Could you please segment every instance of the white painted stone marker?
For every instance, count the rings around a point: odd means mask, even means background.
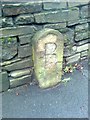
[[[38,82],[40,87],[42,88],[46,88],[53,87],[53,86],[58,84],[61,80],[62,72],[63,53],[64,44],[64,40],[62,35],[59,31],[52,29],[44,28],[46,29],[42,29],[42,30],[37,32],[34,36],[32,40],[33,44],[33,48],[32,46],[33,52],[33,57],[35,73],[36,79]]]

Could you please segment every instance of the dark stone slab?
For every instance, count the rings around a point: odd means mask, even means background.
[[[89,41],[89,39],[84,39],[86,40],[77,41],[76,43],[77,47],[78,45],[82,45],[88,43]]]
[[[21,58],[22,58],[32,55],[32,47],[29,43],[28,45],[20,46],[18,48],[18,57]]]
[[[2,21],[2,27],[11,27],[15,24],[13,24],[13,20],[10,16],[9,18],[7,17],[5,18],[3,18]]]
[[[9,86],[9,81],[7,72],[1,72],[0,75],[0,92],[8,90]]]
[[[43,6],[45,10],[49,10],[58,9],[66,8],[67,6],[66,7],[66,2],[43,2]]]
[[[31,75],[33,70],[30,68],[27,69],[17,70],[10,72],[9,76],[13,78],[17,78],[28,75]]]
[[[84,23],[84,24],[77,25],[75,28],[75,32],[79,32],[83,30],[86,31],[88,31],[89,27],[89,24],[88,23]]]
[[[21,15],[17,17],[16,16],[15,23],[16,25],[20,25],[29,24],[34,22],[34,16],[32,14],[28,14],[26,15]]]
[[[23,85],[27,83],[30,83],[31,81],[31,75],[27,75],[19,78],[12,78],[8,79],[10,80],[10,88],[13,88],[18,86]]]
[[[3,15],[6,16],[10,16],[17,15],[21,14],[28,13],[40,12],[42,9],[42,3],[40,2],[37,3],[33,2],[29,2],[31,3],[27,3],[13,4],[7,5],[7,4],[3,6]]]
[[[13,58],[17,53],[17,40],[14,36],[14,38],[4,38],[0,40],[4,41],[2,43],[2,59],[4,60],[8,60]]]
[[[4,28],[0,29],[0,36],[3,37],[13,36],[22,35],[33,33],[32,34],[38,29],[34,26],[21,26],[19,27],[14,27]]]
[[[46,22],[50,23],[61,22],[63,22],[67,20],[65,19],[67,15],[67,12],[64,13],[64,15],[62,11],[47,11],[49,12],[45,12],[34,14],[36,23],[48,23]]]
[[[74,55],[77,51],[77,47],[75,46],[69,45],[65,47],[64,48],[64,57],[66,57]]]
[[[88,4],[88,3],[89,2],[84,0],[83,2],[79,1],[75,1],[73,0],[68,2],[68,7],[72,7],[79,6],[83,5]]]
[[[75,7],[68,9],[68,16],[66,20],[67,21],[71,21],[80,19],[79,18],[79,8],[78,7]]]
[[[65,28],[66,26],[66,22],[62,22],[62,23],[50,24],[48,24],[44,25],[44,28],[50,28],[58,30],[61,28]]]
[[[21,45],[29,43],[31,43],[32,34],[28,34],[30,35],[19,36],[18,35],[19,39]]]
[[[80,60],[80,53],[76,53],[78,54],[75,54],[71,56],[66,58],[66,63],[69,64],[76,62],[79,60]]]
[[[88,46],[90,44],[86,43],[88,44],[84,44],[77,47],[77,52],[81,52],[85,50],[88,50],[89,49]]]
[[[77,8],[72,8],[74,9],[65,10],[51,11],[39,13],[38,14],[34,14],[36,23],[48,23],[46,22],[50,23],[61,22],[63,22],[71,20],[78,19],[79,17],[79,9]],[[73,16],[74,13],[75,16]]]
[[[63,29],[59,29],[59,31],[63,34],[64,38],[64,42],[66,45],[71,44],[75,43],[74,42],[74,30],[69,28],[65,28]]]
[[[75,41],[80,41],[86,39],[90,38],[89,37],[89,31],[83,31],[81,32],[77,32],[75,35]]]
[[[90,17],[89,12],[88,5],[84,6],[81,8],[81,14],[80,12],[81,16],[79,17],[84,18]]]
[[[88,55],[88,51],[85,51],[81,52],[81,57],[89,56]]]
[[[2,69],[10,71],[15,70],[26,68],[28,68],[32,66],[33,66],[32,58],[28,58],[30,59],[27,59],[14,63],[3,67]]]

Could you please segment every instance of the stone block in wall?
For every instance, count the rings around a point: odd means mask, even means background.
[[[34,14],[35,18],[35,22],[38,23],[48,23],[46,22],[50,23],[63,22],[65,22],[67,20],[65,19],[67,15],[67,10],[66,12],[60,11],[47,11],[49,12],[45,12]]]
[[[18,87],[18,86],[30,83],[31,81],[31,75],[27,75],[19,78],[12,78],[8,79],[10,80],[10,88]]]
[[[32,55],[32,47],[29,43],[28,45],[19,46],[18,49],[18,57],[21,58],[27,57]]]
[[[28,69],[26,69],[18,70],[10,72],[9,76],[13,78],[16,78],[28,75],[31,75],[32,73],[32,69],[30,68]]]
[[[82,40],[75,43],[78,47],[79,44],[79,46],[85,44],[89,42],[89,39],[84,39],[86,40]]]
[[[79,19],[75,20],[72,20],[67,22],[67,26],[74,26],[78,24],[79,24]]]
[[[46,10],[48,10],[59,9],[66,8],[67,7],[66,2],[43,2],[43,9]]]
[[[17,51],[17,38],[16,37],[10,38],[11,37],[7,38],[4,38],[0,39],[1,41],[2,39],[2,56],[0,56],[1,59],[2,57],[2,60],[8,60],[14,58],[15,55],[16,57]]]
[[[65,46],[64,49],[64,57],[68,57],[74,55],[77,51],[77,46],[68,45],[70,46]]]
[[[74,25],[87,23],[87,22],[90,20],[86,18],[82,19],[80,18],[76,20],[72,20],[67,22],[67,26],[73,26]]]
[[[2,18],[2,27],[12,27],[13,25],[13,21],[12,17],[5,17],[7,18]]]
[[[21,45],[29,43],[31,43],[32,34],[28,34],[30,35],[19,36],[18,35],[19,39]]]
[[[44,28],[49,28],[56,29],[57,30],[61,28],[65,28],[66,26],[66,22],[62,22],[62,23],[50,24],[48,24],[44,25]]]
[[[68,16],[66,20],[67,21],[71,21],[80,19],[79,18],[79,8],[78,7],[75,7],[68,9]]]
[[[29,24],[34,22],[34,16],[31,14],[26,14],[28,15],[24,14],[26,15],[20,15],[15,18],[15,23],[16,25],[20,25]]]
[[[77,46],[77,52],[81,52],[86,50],[90,48],[88,48],[88,43],[80,46]]]
[[[75,40],[76,42],[79,41],[86,39],[90,38],[89,37],[89,31],[81,31],[83,32],[79,32],[75,33]]]
[[[48,23],[46,22],[50,23],[63,22],[71,20],[78,19],[79,17],[79,9],[77,8],[72,8],[74,9],[64,10],[50,11],[48,11],[40,13],[34,14],[36,23]]]
[[[29,67],[33,66],[32,57],[30,57],[30,58],[22,60],[23,61],[16,62],[12,64],[5,66],[2,67],[3,71],[4,70],[10,71],[17,70],[25,68],[31,68]]]
[[[66,58],[66,62],[67,64],[76,62],[77,61],[80,59],[80,53],[78,53],[74,55]]]
[[[64,38],[64,42],[66,45],[71,44],[75,43],[74,42],[74,30],[69,28],[65,28],[63,29],[59,29],[59,31],[63,34]]]
[[[89,27],[88,23],[83,23],[85,24],[76,25],[75,28],[75,32],[81,32],[82,30],[87,31],[88,31]]]
[[[81,6],[85,5],[89,3],[89,0],[79,1],[81,0],[71,0],[73,1],[68,1],[68,7],[70,7]]]
[[[84,6],[81,8],[80,15],[81,18],[85,18],[90,17],[89,12],[88,5],[87,5],[85,6]]]
[[[7,72],[0,72],[0,92],[8,90],[10,84],[9,81]]]
[[[15,36],[20,35],[31,34],[29,33],[33,34],[37,29],[36,27],[31,25],[32,26],[22,26],[14,27],[4,28],[0,29],[0,37],[4,37]]]
[[[89,56],[88,55],[88,51],[87,50],[82,52],[81,53],[81,57]]]
[[[21,61],[21,59],[19,58],[17,59],[9,60],[0,62],[0,67],[3,66],[9,65],[16,62]]]
[[[42,3],[40,2],[35,3],[37,2],[30,2],[28,3],[22,3],[18,4],[20,3],[16,4],[5,4],[2,9],[3,11],[3,15],[6,16],[12,16],[15,15],[13,16],[21,14],[30,13],[40,12],[42,9]]]

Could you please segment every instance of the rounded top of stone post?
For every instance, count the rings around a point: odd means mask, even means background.
[[[42,38],[43,38],[49,34],[51,34],[56,35],[59,39],[60,37],[61,42],[63,39],[63,37],[62,32],[61,34],[58,30],[47,28],[45,28],[41,30],[36,32],[33,37],[32,40],[32,42],[35,42]]]

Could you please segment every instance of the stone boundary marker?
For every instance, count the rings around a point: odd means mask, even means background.
[[[57,84],[61,81],[62,69],[63,57],[64,41],[63,36],[59,31],[52,29],[51,29],[45,28],[47,29],[43,29],[37,32],[34,36],[32,41],[33,43],[33,54],[34,68],[36,76],[37,81],[39,82],[39,86],[42,88],[46,88],[51,87]]]

